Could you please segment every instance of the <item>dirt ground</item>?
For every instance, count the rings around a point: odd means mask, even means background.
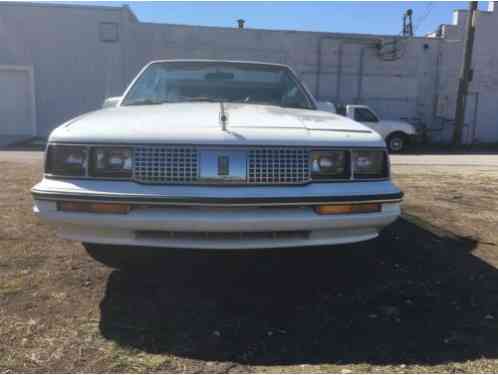
[[[116,271],[96,263],[87,256],[80,244],[56,238],[52,229],[38,221],[31,212],[30,188],[40,177],[40,164],[0,160],[0,372],[417,372],[498,372],[498,168],[494,166],[448,166],[400,165],[394,167],[395,180],[406,193],[403,218],[385,230],[377,241],[348,246],[256,252],[241,254],[169,251],[158,268],[147,272]]]

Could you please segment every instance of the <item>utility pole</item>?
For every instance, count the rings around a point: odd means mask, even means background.
[[[476,13],[478,5],[478,1],[471,1],[469,5],[469,11],[466,26],[466,30],[464,42],[464,58],[460,73],[457,96],[455,119],[455,126],[453,136],[453,145],[459,145],[462,141],[462,134],[465,117],[465,109],[466,97],[468,93],[469,82],[472,80],[473,72],[471,68],[472,55],[476,23]]]

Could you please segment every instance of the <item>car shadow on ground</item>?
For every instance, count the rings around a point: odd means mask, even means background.
[[[310,363],[433,364],[474,359],[484,356],[496,358],[498,353],[498,328],[494,318],[498,318],[498,284],[495,269],[472,254],[476,241],[459,237],[432,227],[414,218],[405,217],[386,229],[377,241],[348,246],[240,253],[170,252],[154,271],[113,271],[109,278],[105,295],[101,303],[100,330],[105,337],[121,345],[155,353],[168,353],[188,358],[213,361],[229,361],[249,365],[278,365]]]

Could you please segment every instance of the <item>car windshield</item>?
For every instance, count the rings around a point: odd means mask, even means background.
[[[273,105],[287,107],[313,109],[308,97],[290,71],[284,67],[260,64],[209,62],[160,62],[151,64],[139,77],[135,82],[124,99],[121,105],[153,105],[167,103],[192,102],[232,102]]]

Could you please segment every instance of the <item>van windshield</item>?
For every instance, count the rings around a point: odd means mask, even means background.
[[[150,105],[166,103],[195,102],[205,101],[210,102],[234,102],[273,105],[287,107],[313,109],[309,98],[290,70],[284,67],[261,64],[211,62],[158,62],[150,65],[139,77],[135,82],[124,99],[121,105]]]

